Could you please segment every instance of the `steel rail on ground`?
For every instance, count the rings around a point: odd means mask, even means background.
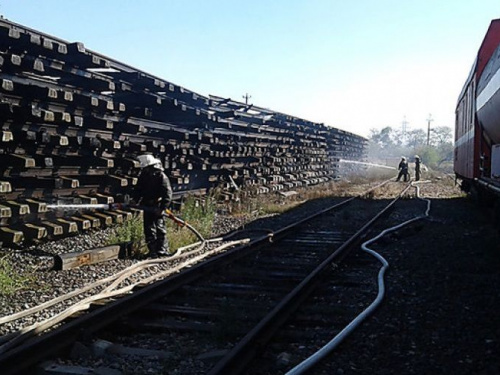
[[[247,365],[258,353],[259,349],[263,347],[286,320],[309,295],[313,289],[316,282],[318,282],[322,273],[333,261],[337,260],[361,242],[363,238],[379,219],[389,212],[402,195],[412,186],[408,184],[399,195],[380,211],[360,229],[341,246],[318,266],[298,285],[268,314],[225,356],[212,368],[208,375],[220,375],[229,374],[236,375],[241,373],[245,370]]]

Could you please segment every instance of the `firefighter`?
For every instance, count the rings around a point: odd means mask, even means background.
[[[407,162],[405,157],[402,157],[402,158],[398,166],[399,173],[397,178],[396,181],[398,181],[400,180],[403,175],[404,177],[404,181],[407,182],[409,178],[408,167],[408,162]]]
[[[150,154],[137,156],[140,163],[141,171],[133,195],[134,202],[144,207],[143,214],[143,226],[145,238],[149,252],[149,257],[170,255],[164,213],[171,203],[172,199],[172,190],[170,182],[163,170],[161,161]]]
[[[415,155],[415,181],[419,181],[420,179],[421,170],[420,163],[421,165],[420,157],[417,155]]]

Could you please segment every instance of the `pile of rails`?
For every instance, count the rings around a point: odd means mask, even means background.
[[[206,97],[86,49],[82,43],[70,43],[0,18],[0,118],[2,125],[0,144],[0,241],[11,244],[28,240],[52,237],[106,225],[126,219],[128,212],[92,212],[84,214],[64,213],[57,216],[47,211],[47,203],[113,203],[117,196],[128,194],[136,182],[139,171],[138,154],[150,153],[161,159],[177,195],[195,191],[202,193],[217,185],[255,185],[255,192],[265,192],[324,182],[336,177],[340,159],[359,160],[364,156],[366,140],[354,134],[255,106],[215,96]]]

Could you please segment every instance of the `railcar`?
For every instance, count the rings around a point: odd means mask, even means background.
[[[458,99],[456,110],[454,156],[454,169],[456,177],[461,180],[461,186],[465,191],[483,196],[496,198],[500,197],[500,19],[494,19],[491,23],[479,49],[471,70]]]

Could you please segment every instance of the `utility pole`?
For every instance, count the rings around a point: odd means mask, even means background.
[[[429,116],[427,119],[428,124],[427,141],[427,146],[431,145],[430,144],[430,128],[431,130],[430,126],[432,125],[430,125],[432,121],[433,121],[432,116],[430,113]]]
[[[247,93],[243,96],[242,96],[245,100],[245,104],[248,105],[248,100],[252,97]]]
[[[402,135],[403,141],[406,137],[408,122],[406,119],[406,116],[404,116],[404,118],[402,122]]]

